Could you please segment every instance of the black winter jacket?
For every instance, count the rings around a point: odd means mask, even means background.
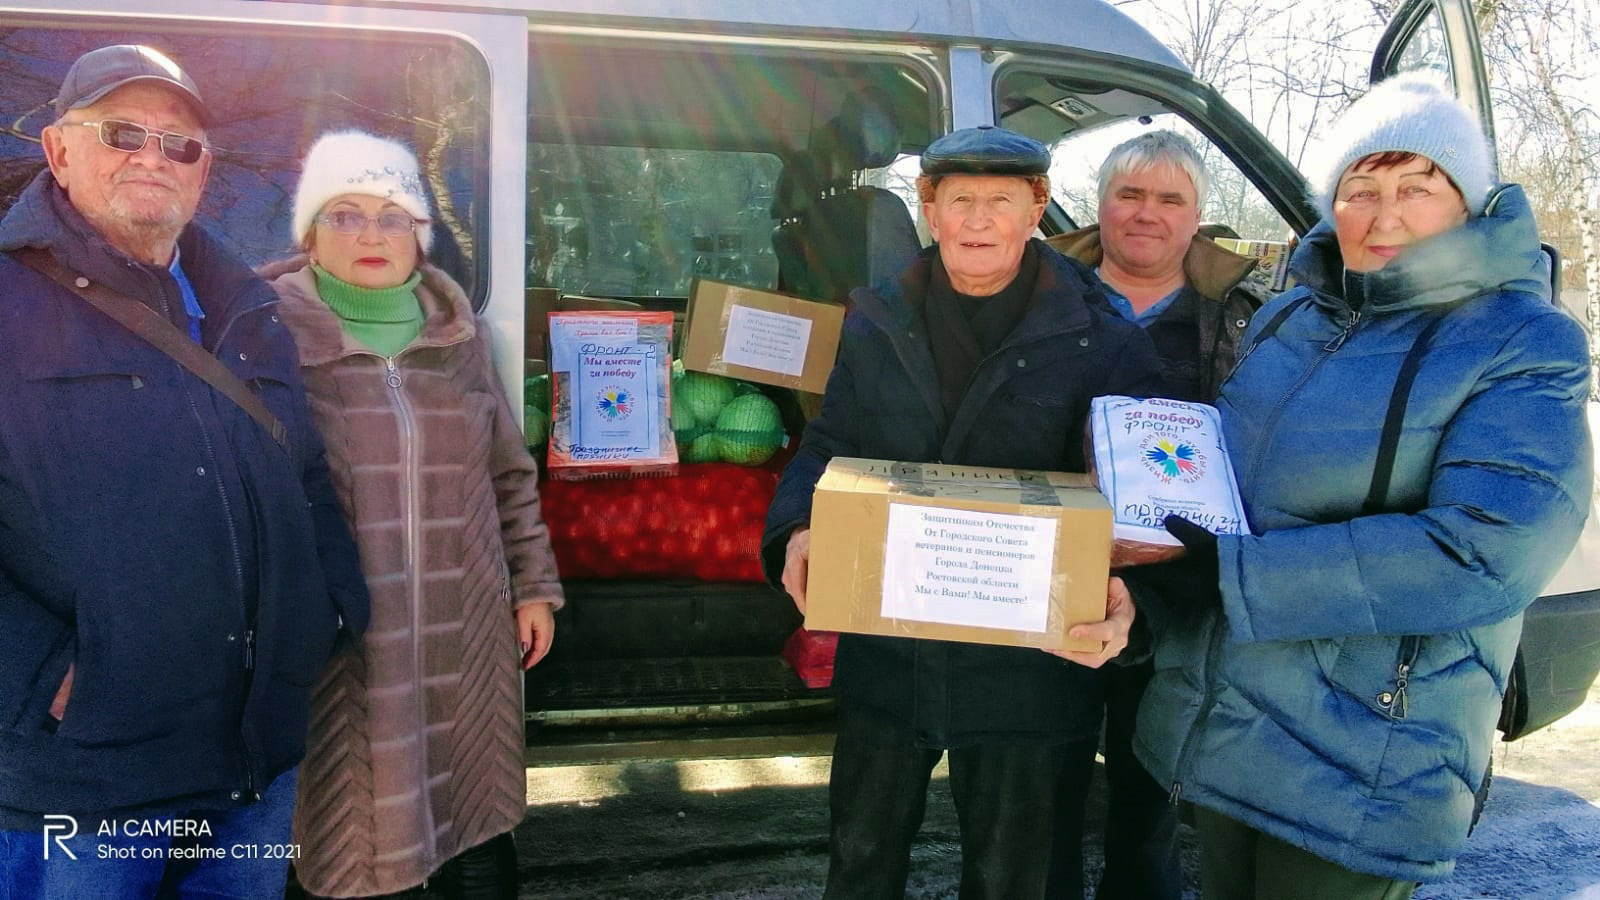
[[[293,340],[276,315],[274,292],[209,234],[190,226],[179,240],[180,262],[206,312],[202,344],[252,387],[288,430],[287,450],[227,398],[75,295],[7,254],[0,255],[0,414],[0,823],[20,828],[41,813],[92,813],[157,805],[180,798],[191,808],[245,802],[303,756],[309,686],[332,652],[341,616],[348,631],[359,632],[367,620],[367,595],[356,551],[331,487],[322,444],[309,418]],[[32,183],[0,224],[0,250],[44,248],[68,269],[139,300],[183,323],[179,285],[166,269],[139,264],[117,251],[83,220],[46,170]],[[76,674],[64,717],[57,726],[47,709],[70,663]]]
[[[922,310],[934,247],[891,283],[856,291],[820,413],[807,425],[797,455],[781,478],[763,537],[763,564],[770,582],[779,586],[788,536],[809,521],[813,488],[833,456],[1063,471],[1084,471],[1083,430],[1091,397],[1108,394],[1150,395],[1158,390],[1159,365],[1148,337],[1139,327],[1090,306],[1094,278],[1087,268],[1034,241],[1041,263],[1031,302],[1017,328],[979,366],[952,419],[944,414]],[[834,687],[844,702],[867,706],[909,727],[920,746],[962,746],[990,740],[1067,741],[1098,734],[1101,696],[1095,673],[1036,649],[846,634],[839,641]]]

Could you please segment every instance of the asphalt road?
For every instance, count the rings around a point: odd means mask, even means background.
[[[530,813],[518,834],[524,897],[554,900],[670,899],[747,900],[818,897],[826,865],[826,758],[774,758],[730,761],[654,762],[528,770]],[[1600,688],[1595,689],[1582,709],[1548,729],[1495,750],[1495,783],[1486,812],[1452,881],[1423,887],[1417,897],[1438,900],[1477,898],[1574,898],[1600,900]],[[954,898],[959,867],[956,820],[938,772],[925,822],[915,848],[909,898]],[[1099,866],[1099,841],[1093,836],[1085,850],[1091,884]],[[1104,795],[1098,792],[1090,800],[1091,817],[1104,815]],[[1189,867],[1193,868],[1192,835],[1185,834]]]

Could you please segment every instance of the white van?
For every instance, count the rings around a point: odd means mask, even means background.
[[[682,312],[690,280],[699,274],[826,298],[897,265],[919,245],[902,164],[947,130],[995,122],[1055,146],[1057,180],[1088,179],[1109,135],[1174,124],[1199,134],[1231,202],[1206,214],[1252,239],[1306,232],[1317,217],[1302,176],[1248,121],[1142,28],[1102,0],[808,0],[373,0],[341,3],[220,0],[0,0],[0,210],[9,205],[42,162],[37,139],[59,81],[78,54],[102,44],[143,41],[168,51],[195,77],[215,115],[216,160],[200,216],[255,265],[291,253],[288,222],[300,157],[314,136],[333,127],[358,127],[399,137],[417,147],[438,206],[433,258],[465,285],[491,327],[507,388],[520,398],[529,331],[528,289],[542,287]],[[777,656],[799,619],[787,598],[758,583],[571,580],[552,655],[528,675],[529,764],[671,755],[759,755],[827,750],[832,702],[826,689],[808,689]],[[1511,735],[1538,728],[1580,704],[1600,667],[1600,546],[1590,546],[1587,566],[1574,565],[1530,611],[1501,726]],[[1373,59],[1373,78],[1420,67],[1444,72],[1493,133],[1482,59],[1468,0],[1405,0]],[[1042,229],[1054,234],[1083,224],[1052,205]],[[797,427],[801,405],[790,395],[785,412]]]

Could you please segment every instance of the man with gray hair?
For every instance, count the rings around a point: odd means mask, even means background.
[[[1098,224],[1049,239],[1047,244],[1094,269],[1109,306],[1124,318],[1143,327],[1156,346],[1161,365],[1162,397],[1210,403],[1233,365],[1242,334],[1252,314],[1267,298],[1245,282],[1256,261],[1230,252],[1199,235],[1200,213],[1210,182],[1201,156],[1186,138],[1168,129],[1143,133],[1113,148],[1098,175]],[[1105,841],[1105,868],[1096,896],[1156,900],[1177,900],[1183,885],[1177,854],[1176,817],[1165,788],[1154,781],[1132,755],[1131,744],[1136,711],[1153,669],[1146,664],[1102,668],[1106,718],[1104,752],[1110,795]]]
[[[1201,210],[1209,188],[1209,177],[1199,153],[1185,137],[1167,129],[1143,133],[1115,147],[1101,166],[1098,179],[1098,224],[1051,238],[1047,244],[1095,269],[1112,307],[1125,318],[1146,328],[1162,358],[1164,380],[1170,398],[1211,402],[1233,364],[1240,336],[1250,317],[1267,297],[1245,280],[1257,262],[1224,249],[1199,234]]]
[[[298,764],[304,752],[309,690],[339,637],[358,634],[367,620],[367,590],[308,408],[292,338],[276,312],[276,294],[215,238],[191,224],[213,159],[205,131],[211,117],[194,81],[171,60],[150,46],[114,45],[84,53],[67,72],[40,140],[46,164],[0,221],[0,396],[0,702],[0,898],[282,897]]]

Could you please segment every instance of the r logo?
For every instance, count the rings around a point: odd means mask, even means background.
[[[77,860],[76,856],[65,843],[78,834],[78,824],[73,816],[57,814],[45,814],[43,826],[44,839],[43,854],[45,859],[49,858],[52,839],[60,851],[70,859]]]

